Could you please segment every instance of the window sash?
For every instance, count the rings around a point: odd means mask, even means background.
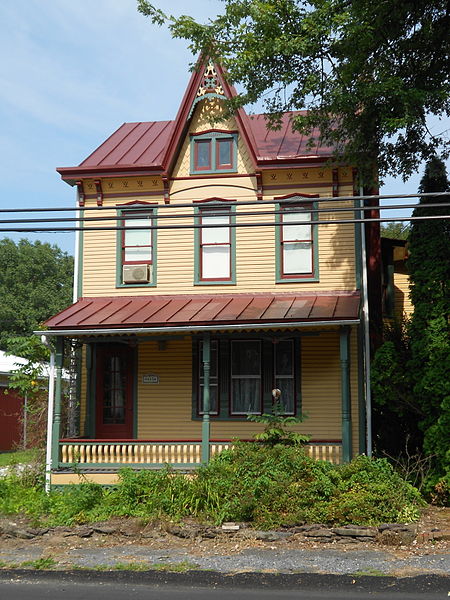
[[[200,139],[198,140],[194,140],[194,167],[196,171],[207,170],[212,170],[212,148],[211,139]],[[205,149],[207,153],[205,155]]]
[[[274,387],[281,390],[281,394],[279,402],[284,408],[283,414],[288,415],[294,415],[296,403],[295,376],[295,361],[294,344],[293,340],[284,340],[274,345],[274,352],[273,356],[274,362]]]
[[[200,227],[200,246],[199,250],[200,258],[200,266],[199,273],[201,281],[205,281],[230,280],[232,275],[231,268],[231,227],[230,229],[231,215],[229,209],[216,209],[206,208],[200,210],[200,224],[203,225],[213,224],[218,225],[223,223],[225,227],[204,228]]]
[[[227,169],[231,169],[233,165],[233,138],[217,138],[216,141],[216,170]]]
[[[260,340],[240,340],[231,342],[231,385],[230,414],[234,415],[253,414],[261,414],[262,410],[262,372],[261,363],[262,357]],[[255,363],[245,366],[245,347],[249,353],[252,347],[256,356],[252,357],[248,355],[249,360],[257,359]],[[239,355],[234,355],[238,348],[243,348],[244,352],[239,349]]]
[[[310,206],[295,205],[297,206],[282,207],[280,217],[281,224],[280,245],[280,263],[281,277],[288,278],[312,276],[314,272],[314,243],[313,226],[309,224],[301,225],[288,224],[297,221],[311,221],[313,213]],[[298,210],[302,208],[308,208],[308,212]]]
[[[128,218],[131,216],[140,216],[139,213],[123,213],[122,226],[127,228],[122,231],[122,264],[152,264],[153,258],[153,229],[143,230],[137,230],[133,231],[133,227],[141,227],[147,224],[150,228],[153,224],[153,213],[143,213],[142,218],[134,219]]]

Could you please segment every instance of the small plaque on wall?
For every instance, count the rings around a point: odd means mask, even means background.
[[[155,374],[149,373],[148,374],[144,374],[142,377],[142,383],[145,384],[159,384],[159,376]]]

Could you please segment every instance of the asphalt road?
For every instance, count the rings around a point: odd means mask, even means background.
[[[158,573],[155,577],[143,573],[46,573],[23,573],[2,571],[0,579],[0,600],[46,600],[53,598],[60,600],[226,600],[273,600],[277,599],[284,600],[365,600],[370,597],[379,600],[435,600],[447,598],[450,590],[450,578],[439,576],[424,576],[399,579],[388,577],[365,577],[356,579],[346,576],[321,576],[316,574],[297,577],[279,575],[245,574],[230,579],[213,573],[200,573],[188,575]]]

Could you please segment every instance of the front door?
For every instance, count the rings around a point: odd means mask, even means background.
[[[96,396],[96,439],[129,439],[133,437],[133,380],[134,354],[128,345],[106,345],[97,347],[97,373]]]

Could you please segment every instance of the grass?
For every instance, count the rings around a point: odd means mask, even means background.
[[[149,568],[153,570],[162,571],[175,572],[179,572],[183,573],[197,568],[197,565],[188,561],[182,561],[178,563],[158,563],[152,564]]]
[[[27,450],[21,450],[12,452],[8,452],[0,453],[0,467],[6,467],[12,465],[24,463],[28,464],[36,459],[38,451],[35,449],[29,449]]]
[[[54,568],[58,564],[53,557],[43,557],[32,561],[26,561],[20,564],[21,567],[31,567],[38,570],[45,570]]]
[[[355,577],[369,576],[374,577],[382,577],[387,576],[387,574],[377,569],[371,568],[369,568],[365,570],[360,570],[352,574]]]

